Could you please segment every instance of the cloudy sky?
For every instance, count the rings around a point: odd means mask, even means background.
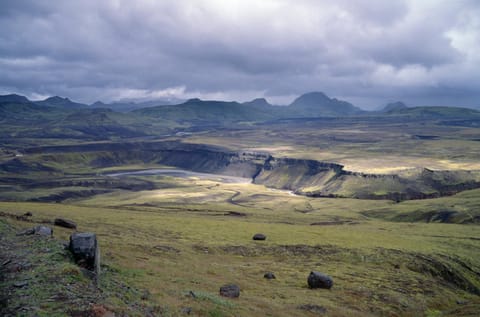
[[[346,100],[365,108],[374,108],[400,99],[411,105],[441,105],[480,106],[480,0],[340,0],[332,1],[310,0],[90,0],[75,1],[59,0],[0,0],[0,94],[16,92],[37,100],[55,94],[88,103],[98,100],[109,101],[124,99],[193,98],[246,101],[258,97],[266,97],[271,103],[286,104],[301,93],[321,90],[330,96]]]

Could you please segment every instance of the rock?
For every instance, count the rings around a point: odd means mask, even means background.
[[[308,277],[307,281],[310,288],[321,288],[330,289],[333,285],[333,279],[329,276],[319,272],[312,271]]]
[[[268,272],[264,274],[264,278],[269,279],[269,280],[272,279],[276,279],[276,275],[275,277],[274,273],[270,272]]]
[[[66,228],[72,229],[76,229],[77,227],[76,223],[70,220],[65,219],[61,218],[56,218],[54,221],[54,225],[55,225]]]
[[[182,308],[181,312],[184,314],[189,315],[192,313],[192,308],[190,307],[186,307]]]
[[[223,286],[222,286],[219,291],[220,295],[224,297],[233,298],[238,298],[240,295],[240,287],[234,284],[228,284]]]
[[[33,235],[35,232],[35,228],[31,228],[29,229],[28,229],[21,231],[16,234],[18,236],[29,235]]]
[[[258,233],[253,236],[253,240],[257,240],[261,241],[266,240],[266,235],[259,233]]]
[[[13,261],[10,259],[8,259],[6,260],[3,262],[2,262],[1,266],[4,266],[10,263],[11,262]]]
[[[97,243],[96,235],[93,233],[75,233],[70,236],[70,241],[69,248],[74,256],[76,263],[83,267],[87,268],[88,270],[95,271],[98,275],[100,263],[99,256],[99,251]]]
[[[13,286],[19,288],[21,288],[28,285],[28,281],[17,281],[19,282],[14,282]]]
[[[30,217],[34,215],[30,212],[27,212],[23,214],[23,216],[28,217]]]
[[[34,234],[44,236],[51,236],[53,235],[53,231],[50,227],[44,226],[39,225],[34,228]]]
[[[49,227],[40,225],[29,229],[24,230],[16,234],[17,236],[28,235],[32,235],[34,234],[44,236],[52,236],[53,234],[53,230]]]

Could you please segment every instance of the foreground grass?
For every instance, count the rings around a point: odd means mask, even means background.
[[[114,311],[118,316],[144,316],[150,312],[162,312],[162,307],[151,302],[143,295],[143,291],[127,284],[114,266],[102,265],[99,283],[95,281],[92,273],[76,265],[70,253],[59,240],[49,236],[27,235],[16,235],[20,226],[17,222],[14,227],[7,223],[4,213],[0,219],[0,287],[2,291],[0,297],[0,315],[6,316],[102,316],[106,313]]]
[[[326,315],[334,316],[369,315],[475,315],[480,306],[479,296],[475,294],[480,285],[480,259],[478,255],[480,230],[479,226],[435,223],[397,223],[369,217],[369,213],[405,206],[385,201],[369,201],[342,199],[317,199],[295,196],[283,191],[274,191],[253,184],[223,184],[199,179],[175,180],[178,186],[159,190],[135,192],[119,191],[87,199],[73,200],[66,204],[14,203],[0,203],[0,211],[19,214],[31,211],[36,222],[61,216],[76,221],[80,231],[95,231],[98,236],[105,264],[119,268],[119,274],[134,286],[148,289],[154,299],[166,307],[162,314],[176,316],[190,309],[195,315],[212,316],[313,316],[326,309]],[[334,287],[330,290],[309,290],[305,279],[311,270],[318,270],[334,277]],[[218,288],[225,283],[238,283],[242,291],[239,300],[227,300],[218,296]],[[251,237],[258,232],[266,234],[268,238],[264,242],[252,241]],[[263,273],[273,271],[278,279],[270,281],[263,279]],[[55,235],[66,238],[71,232],[58,228]]]

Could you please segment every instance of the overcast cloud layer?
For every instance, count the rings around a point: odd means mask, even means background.
[[[320,91],[366,108],[374,108],[393,100],[402,100],[411,105],[439,105],[480,106],[480,1],[442,0],[403,1],[347,0],[326,1],[308,0],[142,0],[42,1],[0,0],[0,94],[15,92],[36,99],[51,95],[66,96],[78,101],[89,103],[99,100],[108,101],[123,99],[188,98],[194,97],[244,101],[263,96],[273,103],[286,104],[303,92]]]

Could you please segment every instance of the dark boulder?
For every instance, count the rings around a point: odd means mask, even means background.
[[[308,277],[307,281],[310,288],[321,288],[330,289],[333,285],[333,279],[329,276],[325,274],[318,272],[312,271]]]
[[[274,273],[270,272],[268,272],[264,274],[264,278],[269,279],[269,280],[272,279],[276,279],[276,275],[275,277]]]
[[[66,228],[72,229],[76,229],[77,227],[76,223],[70,220],[65,219],[61,218],[56,218],[54,221],[54,225],[55,225]]]
[[[221,287],[219,292],[221,296],[231,298],[238,298],[240,295],[240,287],[234,284],[228,284]]]
[[[96,235],[93,233],[75,233],[70,236],[70,241],[69,248],[72,253],[77,264],[89,270],[97,272],[99,267],[99,251],[97,243]]]
[[[30,217],[34,215],[30,212],[27,212],[23,214],[23,216],[28,217]]]
[[[258,233],[253,236],[253,240],[256,240],[261,241],[266,240],[266,235],[259,233]]]

